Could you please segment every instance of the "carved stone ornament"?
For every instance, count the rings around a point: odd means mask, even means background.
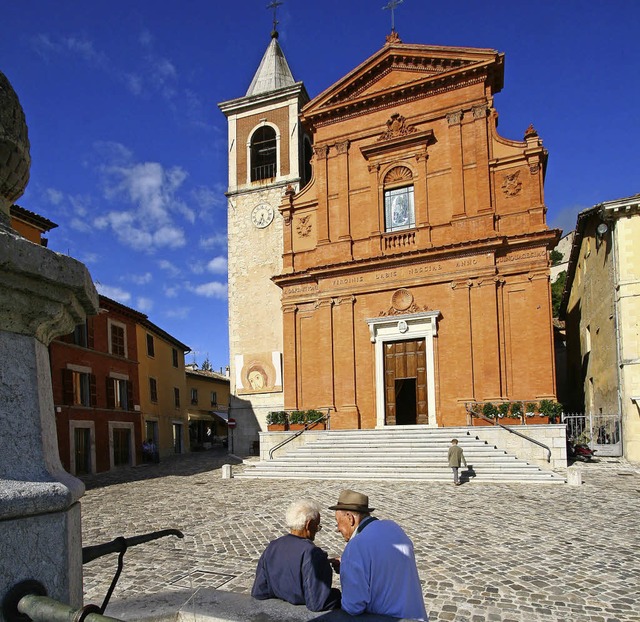
[[[416,132],[416,127],[407,124],[405,117],[395,112],[386,123],[387,129],[378,139],[378,141],[387,140],[398,137],[407,135]]]
[[[347,154],[350,142],[349,140],[343,140],[345,141],[337,142],[335,146],[338,154]]]
[[[395,316],[400,315],[410,314],[423,312],[425,311],[429,311],[429,307],[425,304],[422,308],[413,302],[407,309],[403,310],[398,310],[392,306],[386,311],[380,311],[379,317]]]
[[[314,145],[313,148],[314,155],[319,159],[326,159],[328,155],[329,150],[329,146],[327,145]]]
[[[504,194],[509,197],[518,195],[522,188],[522,183],[519,179],[520,170],[514,173],[505,175],[502,185],[502,189]]]
[[[540,166],[538,162],[534,162],[536,163],[531,163],[529,166],[530,173],[533,175],[539,174],[538,173],[540,169]]]
[[[461,110],[459,111],[453,112],[446,115],[447,121],[448,121],[448,125],[451,126],[457,125],[461,123],[463,115],[463,111]]]
[[[312,230],[311,215],[307,215],[300,218],[296,227],[296,231],[300,237],[308,237]]]
[[[487,105],[484,104],[472,107],[472,110],[473,118],[476,119],[486,118],[488,109]]]
[[[404,320],[400,320],[397,325],[397,328],[400,333],[403,334],[407,332],[409,328],[407,322]]]
[[[526,130],[524,135],[524,139],[538,137],[538,134],[533,125],[534,124],[530,124]]]
[[[397,32],[394,30],[388,35],[386,35],[386,44],[402,43],[402,42]]]
[[[409,290],[405,288],[397,289],[392,296],[391,301],[392,307],[398,311],[406,311],[411,305],[414,301],[414,298],[412,294]]]

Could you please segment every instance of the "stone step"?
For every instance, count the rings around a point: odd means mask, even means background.
[[[473,431],[466,428],[433,429],[422,426],[405,427],[370,430],[330,431],[322,432],[313,440],[288,452],[279,454],[273,459],[258,462],[235,475],[236,477],[255,478],[323,479],[340,480],[349,479],[451,481],[452,473],[447,464],[447,452],[452,438],[458,438],[467,460],[475,469],[470,481],[491,482],[529,482],[564,483],[564,478],[551,471],[545,471],[477,438]],[[463,467],[461,474],[467,473]]]

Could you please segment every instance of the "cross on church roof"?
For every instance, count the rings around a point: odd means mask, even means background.
[[[389,0],[388,4],[382,8],[385,10],[391,10],[391,27],[392,33],[396,32],[395,31],[394,12],[398,5],[402,4],[404,0]]]
[[[273,37],[278,37],[277,28],[277,24],[279,23],[277,19],[277,8],[283,4],[283,2],[279,0],[272,0],[269,5],[267,5],[266,9],[273,9],[273,29],[271,35]]]

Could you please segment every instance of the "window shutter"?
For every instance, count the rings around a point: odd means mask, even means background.
[[[107,404],[107,408],[114,409],[115,407],[115,393],[114,380],[108,376],[106,379],[106,390]]]
[[[126,383],[127,399],[127,408],[130,412],[134,410],[133,395],[133,384],[131,381],[127,381]]]
[[[90,349],[94,349],[95,340],[94,339],[94,330],[93,321],[89,320],[87,320],[87,347]]]
[[[64,404],[69,405],[73,405],[74,401],[73,380],[73,371],[68,369],[62,369],[63,402]]]
[[[95,407],[97,406],[97,391],[96,376],[93,374],[89,374],[90,394],[90,406]]]

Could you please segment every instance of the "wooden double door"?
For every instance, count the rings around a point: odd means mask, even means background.
[[[427,393],[426,347],[424,339],[386,342],[384,346],[385,358],[384,362],[385,378],[385,425],[403,425],[428,424]]]

